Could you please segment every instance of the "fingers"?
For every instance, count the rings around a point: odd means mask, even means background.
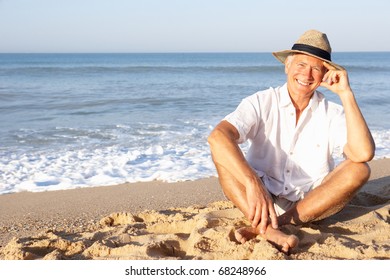
[[[249,206],[248,213],[248,220],[252,222],[252,226],[254,223],[254,221],[256,214],[257,209],[254,205],[253,207]]]
[[[323,61],[323,65],[329,70],[337,70],[337,68],[327,62]]]
[[[252,227],[257,227],[257,226],[260,222],[262,218],[262,211],[260,206],[258,204],[258,208],[257,206],[256,209],[254,217],[252,221]]]
[[[324,62],[323,64],[326,68],[328,70],[324,75],[322,81],[320,85],[326,88],[339,95],[345,93],[343,92],[351,91],[347,72],[346,70],[339,70],[337,69],[333,66],[328,63]]]
[[[322,81],[327,84],[332,85],[339,82],[340,80],[340,73],[334,71],[330,71],[325,74]]]
[[[272,199],[268,200],[268,203],[263,205],[261,222],[260,225],[260,233],[264,234],[269,223],[271,223],[271,226],[275,229],[279,228],[278,227],[277,215],[274,206]]]
[[[265,191],[262,186],[258,187],[253,188],[248,188],[247,195],[247,211],[246,215],[248,220],[250,221],[253,228],[258,228],[260,233],[264,234],[268,226],[271,222],[272,226],[275,230],[278,226],[277,220],[277,216],[275,211],[272,198]]]
[[[260,232],[261,234],[265,234],[268,223],[268,208],[266,204],[263,205],[263,206],[260,225]]]
[[[335,67],[330,64],[326,62],[323,62],[323,64],[326,68],[328,70],[325,74],[322,80],[322,82],[324,82],[330,85],[331,85],[338,82],[339,80],[339,73]]]
[[[257,205],[257,207],[253,209],[253,219],[250,219],[253,228],[259,227],[260,232],[261,234],[265,234],[268,224],[271,223],[272,227],[277,230],[278,226],[277,215],[272,200],[268,200],[267,203],[264,203],[260,205]]]
[[[271,222],[272,227],[275,229],[279,228],[278,227],[277,215],[275,210],[273,202],[271,200],[269,207],[269,215]]]

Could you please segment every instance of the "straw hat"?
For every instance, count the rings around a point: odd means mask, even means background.
[[[284,63],[288,55],[296,53],[306,54],[320,59],[327,62],[332,65],[339,70],[343,70],[343,67],[331,61],[331,47],[326,34],[320,32],[316,30],[309,30],[304,33],[292,47],[291,50],[286,50],[272,53],[280,62]]]

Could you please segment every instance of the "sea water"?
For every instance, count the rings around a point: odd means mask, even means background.
[[[241,99],[259,90],[282,85],[286,81],[283,66],[268,53],[169,53],[165,54],[0,54],[0,194],[24,191],[43,191],[156,180],[171,182],[200,179],[216,175],[207,143],[207,137],[215,125],[238,105]],[[376,158],[390,157],[390,133],[390,53],[335,53],[333,60],[346,68],[358,102],[376,141]],[[332,101],[340,103],[336,95],[322,88],[322,92]]]

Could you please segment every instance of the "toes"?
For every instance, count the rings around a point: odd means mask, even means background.
[[[289,254],[290,249],[291,249],[297,246],[299,241],[299,239],[294,235],[289,235],[287,239],[283,244],[281,250],[283,253],[288,254]]]
[[[249,240],[255,238],[257,235],[252,228],[240,228],[235,231],[235,236],[236,240],[242,244],[243,244]]]
[[[282,247],[280,251],[288,255],[289,253],[290,247],[288,243],[286,242],[285,242]]]
[[[243,244],[247,241],[245,237],[241,234],[239,230],[238,230],[236,231],[235,232],[235,238],[237,241],[238,242],[242,244]]]
[[[241,243],[243,243],[241,241],[243,238],[241,234],[240,234],[238,230],[236,231],[235,231],[234,235],[236,240]]]
[[[299,242],[299,241],[298,237],[294,235],[290,235],[287,240],[286,242],[288,243],[290,248],[293,248],[297,246]]]

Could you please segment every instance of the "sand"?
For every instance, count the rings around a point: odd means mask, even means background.
[[[164,259],[187,260],[235,260],[241,259],[286,260],[350,260],[390,259],[390,159],[371,161],[372,175],[369,181],[343,211],[325,220],[301,226],[284,226],[283,231],[297,235],[300,240],[298,247],[294,248],[289,255],[283,254],[266,241],[258,237],[243,244],[238,244],[234,237],[234,229],[248,224],[240,212],[229,202],[223,196],[216,178],[170,184],[161,182],[153,182],[35,193],[17,193],[0,196],[0,259],[44,259],[55,260],[59,259],[148,260]]]

